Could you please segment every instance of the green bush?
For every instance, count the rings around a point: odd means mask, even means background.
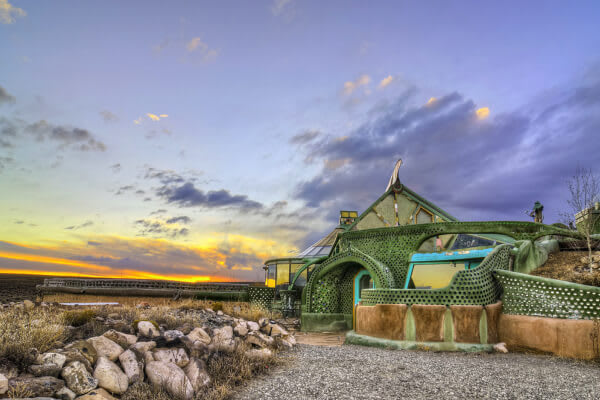
[[[216,312],[219,311],[223,311],[223,304],[220,302],[217,302],[213,303],[211,308]]]
[[[66,325],[70,325],[75,327],[79,327],[84,325],[91,321],[95,318],[97,314],[94,310],[89,309],[87,310],[81,310],[67,311],[63,314],[63,318]]]

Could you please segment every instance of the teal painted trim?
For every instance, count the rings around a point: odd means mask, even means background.
[[[487,249],[470,250],[460,251],[454,251],[434,253],[417,253],[412,256],[410,261],[413,262],[442,261],[453,260],[474,259],[479,258],[483,259],[490,253],[493,251],[493,248],[489,248]]]
[[[403,288],[405,289],[409,289],[408,288],[414,267],[414,263],[411,263],[408,270],[404,286]]]
[[[439,351],[465,352],[478,353],[489,353],[493,352],[493,345],[489,344],[471,343],[443,342],[427,342],[403,341],[384,339],[358,334],[353,331],[349,331],[346,335],[345,344],[350,344],[359,345],[389,349],[404,350],[416,350]]]
[[[363,276],[367,275],[371,276],[367,270],[366,269],[361,271],[360,271],[354,279],[354,306],[356,306],[360,300],[360,280]]]
[[[296,281],[303,271],[312,265],[320,263],[329,257],[330,256],[323,256],[319,258],[309,261],[305,264],[299,269],[297,271],[290,283],[288,290],[293,290],[293,287]],[[308,275],[307,277],[307,284],[308,282]]]

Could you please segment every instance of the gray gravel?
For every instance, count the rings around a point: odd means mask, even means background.
[[[236,394],[235,399],[465,399],[600,399],[600,364],[596,363],[562,359],[554,357],[513,353],[505,354],[483,354],[390,350],[350,345],[334,347],[299,345],[291,352],[283,355],[283,365],[274,368],[269,374],[251,381]]]

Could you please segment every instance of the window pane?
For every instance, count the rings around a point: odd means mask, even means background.
[[[423,209],[420,209],[417,215],[416,222],[417,224],[432,223],[433,221],[433,216]]]
[[[283,263],[277,265],[277,278],[276,285],[289,284],[289,263]]]
[[[435,289],[447,287],[455,273],[466,268],[462,261],[461,263],[431,264],[414,264],[413,270],[408,288],[423,289]]]
[[[277,265],[273,264],[268,266],[267,278],[266,285],[268,287],[275,287],[276,271],[276,266]]]

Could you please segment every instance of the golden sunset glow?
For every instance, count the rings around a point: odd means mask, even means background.
[[[488,107],[483,107],[476,110],[476,114],[479,119],[484,119],[488,117],[490,113],[490,111]]]
[[[430,97],[426,104],[428,106],[433,104],[436,100],[436,98],[434,97]]]

